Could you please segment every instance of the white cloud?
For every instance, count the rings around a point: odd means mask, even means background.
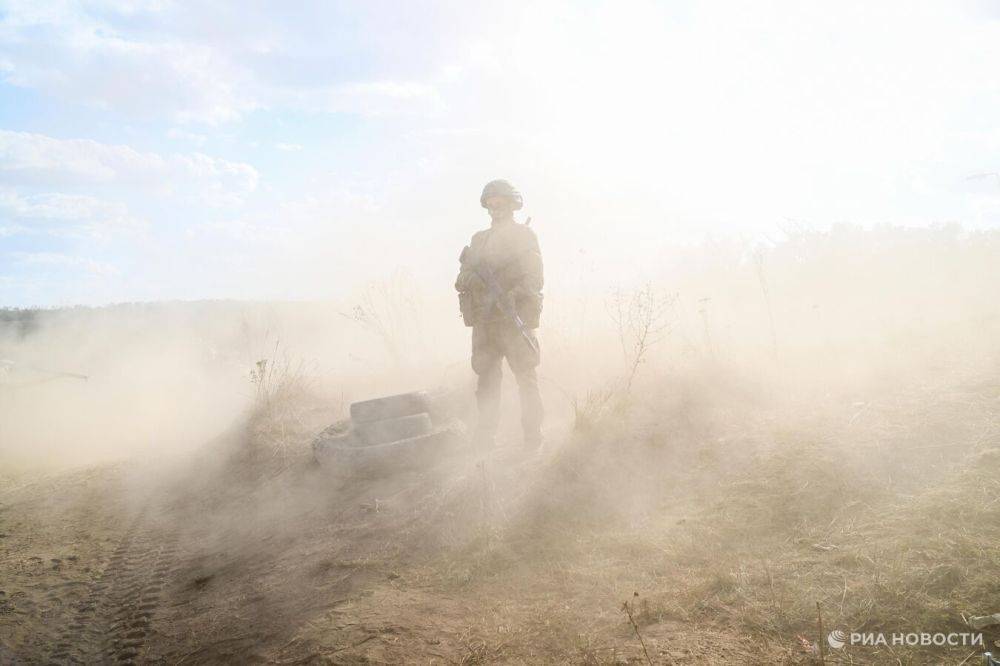
[[[282,107],[373,115],[405,113],[435,108],[439,103],[432,85],[404,80],[332,81],[328,73],[337,60],[336,43],[323,43],[329,53],[301,56],[301,36],[284,34],[289,30],[309,32],[309,25],[277,25],[273,14],[233,5],[204,10],[204,22],[221,21],[226,24],[211,28],[190,22],[191,9],[173,8],[163,4],[105,3],[99,5],[69,2],[42,6],[32,2],[9,2],[0,17],[0,78],[16,86],[38,90],[61,98],[140,117],[165,117],[175,122],[217,124],[235,120],[256,109]],[[164,24],[162,29],[143,28],[143,19]]]
[[[139,0],[33,0],[0,8],[0,80],[33,89],[42,128],[121,126],[120,136],[140,136],[147,147],[172,138],[174,147],[147,153],[127,146],[0,131],[0,179],[15,188],[17,200],[0,210],[0,236],[87,227],[90,219],[118,219],[140,212],[156,223],[155,236],[173,249],[163,284],[174,284],[177,260],[204,272],[203,284],[232,276],[226,258],[248,256],[246,282],[265,288],[275,277],[259,266],[287,265],[287,274],[318,269],[366,276],[422,253],[453,265],[453,249],[437,249],[441,238],[463,238],[485,219],[476,199],[483,182],[504,175],[525,189],[527,209],[554,259],[586,247],[590,260],[639,266],[656,261],[662,243],[703,233],[768,229],[787,217],[822,225],[838,221],[923,223],[947,218],[998,224],[997,190],[992,179],[962,180],[970,174],[998,170],[1000,22],[966,14],[963,3],[767,3],[509,2],[499,14],[482,3],[458,3],[430,13],[418,3],[315,3],[291,13],[266,5],[230,2],[148,4]],[[203,146],[264,149],[252,160],[276,173],[261,189],[254,167],[204,155]],[[162,244],[140,243],[123,251],[123,265],[153,272]],[[254,191],[253,205],[206,212],[200,205],[179,212],[176,202],[240,203]],[[324,113],[379,115],[378,123],[320,117]],[[194,127],[187,123],[222,123],[250,115],[240,128]],[[63,122],[83,104],[108,110]],[[385,236],[394,237],[401,253],[386,249]],[[128,211],[103,200],[128,202]]]
[[[342,238],[351,225],[364,224],[383,212],[384,206],[379,194],[358,183],[348,184],[325,181],[312,184],[311,192],[301,197],[278,201],[263,209],[245,210],[238,216],[213,220],[188,231],[191,237],[205,238],[216,237],[226,242],[236,241],[270,251],[277,247],[285,249],[306,247],[315,244],[322,245],[330,241],[331,236]]]
[[[313,110],[332,112],[360,113],[375,116],[429,114],[438,112],[444,109],[444,104],[434,86],[426,83],[387,80],[340,85],[296,93],[285,98],[291,100],[291,105]]]
[[[86,184],[111,183],[143,188],[163,194],[175,194],[213,205],[233,205],[241,203],[244,197],[256,189],[259,178],[258,172],[251,165],[212,157],[202,153],[163,155],[150,152],[139,152],[128,146],[105,144],[86,139],[58,139],[40,134],[0,130],[0,173],[48,183],[55,181]]]
[[[52,235],[70,236],[81,235],[97,238],[105,238],[123,233],[133,233],[147,227],[146,223],[130,214],[125,204],[102,200],[92,196],[55,193],[22,196],[11,188],[0,189],[0,217],[9,220],[16,220],[19,224],[6,227],[7,232],[0,231],[0,235],[40,232]]]
[[[102,277],[112,276],[118,274],[118,269],[107,263],[94,260],[86,257],[76,256],[53,252],[16,252],[12,254],[16,262],[23,266],[45,268],[66,269]]]
[[[207,135],[186,131],[175,127],[168,130],[167,137],[174,140],[190,142],[200,147],[204,145],[208,139]]]
[[[130,15],[157,11],[157,7],[92,7],[88,8],[79,3],[42,4],[30,2],[10,2],[0,18],[0,58],[5,63],[3,78],[13,85],[41,90],[49,94],[106,108],[112,108],[141,116],[167,116],[179,121],[195,119],[208,123],[225,122],[255,107],[254,102],[242,93],[247,74],[235,61],[211,46],[171,39],[141,40],[123,36],[106,16],[115,14]]]

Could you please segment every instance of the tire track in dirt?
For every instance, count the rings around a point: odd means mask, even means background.
[[[156,532],[146,521],[147,509],[143,509],[130,526],[113,552],[100,576],[94,581],[86,598],[77,605],[75,614],[62,629],[52,645],[45,662],[55,664],[130,664],[139,660],[148,639],[153,618],[160,605],[164,587],[176,554],[174,539],[168,534]]]
[[[133,663],[143,650],[149,637],[152,620],[160,606],[166,581],[176,555],[176,548],[171,540],[160,540],[145,534],[130,554],[131,558],[122,575],[121,594],[115,597],[115,613],[111,618],[110,630],[103,648],[103,662],[119,664]]]

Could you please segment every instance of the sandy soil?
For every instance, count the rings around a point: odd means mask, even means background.
[[[642,648],[618,607],[631,595],[629,561],[595,552],[592,561],[569,562],[553,553],[535,554],[519,565],[516,553],[497,548],[499,534],[480,519],[497,511],[496,522],[509,519],[501,505],[483,506],[483,473],[474,457],[463,457],[433,472],[346,483],[330,478],[325,469],[302,465],[272,478],[218,486],[209,478],[145,486],[129,464],[84,470],[6,487],[0,497],[0,569],[4,573],[0,612],[3,660],[18,663],[451,663],[638,660]],[[712,654],[731,654],[733,645],[716,631],[673,653],[666,637],[680,629],[669,622],[644,630],[643,639],[652,658],[704,663]],[[498,453],[488,465],[491,492],[508,497],[530,493],[530,480],[544,464],[511,450]],[[585,580],[592,567],[600,569],[602,582]]]
[[[565,444],[533,458],[505,445],[483,464],[466,451],[433,468],[379,478],[343,479],[310,462],[307,430],[293,456],[279,459],[265,447],[248,445],[244,431],[205,447],[199,458],[166,468],[139,461],[36,478],[5,480],[0,495],[0,663],[760,663],[815,663],[818,641],[831,628],[962,630],[961,612],[995,612],[1000,514],[995,498],[1000,384],[988,378],[866,397],[831,396],[825,406],[798,410],[745,402],[738,412],[725,394],[658,401],[592,429],[559,435]],[[939,650],[847,650],[825,656],[826,663],[958,663],[983,651],[962,647]],[[817,603],[824,609],[824,633],[817,625]]]

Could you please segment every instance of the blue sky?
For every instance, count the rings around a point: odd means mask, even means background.
[[[977,176],[1000,171],[1000,6],[993,2],[921,3],[452,2],[198,3],[101,0],[94,2],[0,2],[0,305],[18,306],[200,298],[335,298],[401,267],[431,285],[447,285],[462,245],[486,221],[476,199],[484,181],[506,176],[522,188],[552,275],[611,275],[653,269],[665,244],[694,241],[706,233],[772,237],[787,223],[823,228],[835,223],[924,225],[956,221],[971,229],[1000,225],[1000,176]]]

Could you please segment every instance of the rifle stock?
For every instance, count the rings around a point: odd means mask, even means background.
[[[538,344],[529,333],[527,327],[517,312],[512,302],[505,297],[505,293],[499,284],[492,269],[487,265],[479,263],[472,266],[473,270],[486,286],[489,292],[491,300],[487,307],[487,312],[494,303],[498,306],[506,317],[515,324],[521,336],[537,355],[539,351]]]

